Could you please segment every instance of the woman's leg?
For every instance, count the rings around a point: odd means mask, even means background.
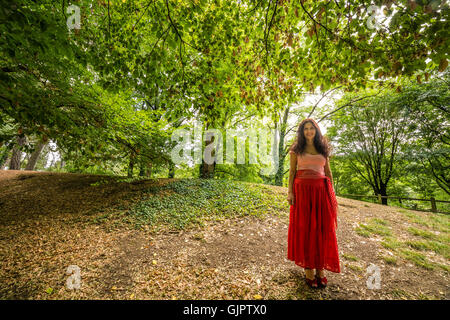
[[[314,271],[313,269],[309,269],[305,268],[305,272],[306,276],[308,279],[313,280],[314,278]]]
[[[316,269],[316,275],[322,278],[325,276],[324,273],[324,269]]]

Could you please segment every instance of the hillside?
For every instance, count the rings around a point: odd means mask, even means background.
[[[127,181],[122,178],[94,175],[10,170],[0,172],[0,299],[329,299],[448,299],[449,244],[450,220],[446,215],[407,210],[338,197],[339,209],[337,234],[342,273],[336,274],[325,271],[330,285],[324,290],[311,290],[303,281],[304,271],[286,258],[289,207],[286,200],[287,188],[238,182],[167,179]],[[68,290],[66,286],[68,265],[78,265],[81,271],[81,290]],[[368,289],[366,269],[372,264],[379,266],[381,274],[381,289]]]

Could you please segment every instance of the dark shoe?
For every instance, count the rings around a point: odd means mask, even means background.
[[[318,275],[316,275],[316,280],[319,286],[320,287],[325,288],[327,285],[327,278],[325,277],[322,278]]]
[[[314,288],[318,288],[317,280],[315,277],[313,280],[309,279],[305,276],[306,283],[307,283],[309,287]]]

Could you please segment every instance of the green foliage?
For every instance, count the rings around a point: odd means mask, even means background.
[[[337,156],[333,157],[339,193],[371,194],[384,193],[397,196],[416,197],[418,193],[424,198],[434,197],[439,199],[438,194],[444,199],[448,189],[448,163],[449,145],[448,136],[450,128],[448,126],[449,114],[445,107],[450,103],[448,84],[448,72],[441,78],[436,78],[426,83],[416,84],[405,81],[402,92],[382,91],[373,95],[369,90],[359,97],[360,94],[346,94],[337,105],[344,107],[332,116],[332,125],[327,132],[335,145]]]
[[[403,77],[417,76],[427,79],[432,74],[446,69],[448,57],[448,5],[442,2],[437,10],[418,3],[416,9],[403,2],[395,4],[395,12],[388,3],[385,15],[392,18],[390,24],[376,30],[366,25],[371,16],[364,1],[354,1],[342,7],[338,2],[320,1],[272,3],[247,1],[217,0],[169,2],[127,1],[99,1],[81,0],[76,2],[81,14],[81,30],[67,30],[67,2],[55,6],[54,1],[2,0],[0,14],[0,126],[9,128],[0,133],[0,143],[13,141],[19,130],[27,136],[47,137],[56,143],[70,170],[122,173],[127,170],[133,175],[132,169],[134,165],[144,168],[151,165],[154,172],[167,168],[170,131],[185,121],[196,118],[210,127],[227,127],[238,113],[245,117],[274,117],[284,105],[301,100],[305,91],[326,90],[342,85],[345,92],[374,87],[389,88],[403,85]],[[445,106],[445,85],[435,94],[420,94],[416,99]],[[429,150],[440,156],[427,171],[441,163],[447,149],[435,139]],[[251,181],[253,173],[245,168],[236,168],[239,178]]]
[[[440,256],[444,259],[449,259],[450,255],[449,247],[450,241],[448,225],[450,221],[449,217],[445,215],[430,213],[426,214],[422,217],[403,209],[399,211],[404,214],[408,221],[416,223],[420,225],[426,226],[427,230],[420,228],[408,227],[405,231],[419,239],[400,241],[391,233],[384,230],[380,233],[377,229],[381,226],[386,227],[385,221],[375,218],[371,220],[372,224],[376,223],[379,227],[364,227],[359,229],[369,234],[373,233],[382,235],[383,239],[381,243],[383,247],[392,251],[398,256],[410,261],[419,266],[429,270],[440,268],[448,272],[448,266],[441,264],[435,261],[430,261],[425,254],[432,252],[432,253]],[[396,264],[396,257],[386,257],[382,257],[388,264]]]
[[[383,236],[390,236],[392,233],[390,229],[387,225],[387,222],[383,220],[376,218],[372,218],[367,224],[361,223],[360,226],[355,230],[360,233],[359,234],[367,237],[368,234],[375,234]]]
[[[446,214],[436,213],[431,214],[433,215],[420,216],[408,210],[404,210],[400,209],[399,211],[408,218],[408,220],[415,223],[425,227],[431,228],[439,232],[450,232],[450,220]]]
[[[193,225],[201,225],[205,219],[221,219],[227,217],[234,217],[251,215],[256,216],[261,216],[269,212],[277,213],[285,208],[283,200],[275,195],[267,192],[264,187],[243,182],[212,179],[180,179],[159,187],[154,187],[148,191],[149,195],[148,199],[139,202],[127,213],[138,227],[145,224],[155,226],[166,225],[175,229],[184,229]]]
[[[354,271],[358,272],[359,273],[363,273],[364,271],[364,270],[361,266],[350,264],[346,264],[346,266]]]
[[[397,299],[406,299],[404,300],[414,299],[414,296],[409,293],[406,291],[402,289],[393,289],[391,292],[392,295]],[[421,296],[423,295],[421,294],[420,294]]]
[[[343,254],[343,257],[348,260],[353,261],[357,261],[360,260],[356,257],[350,254]]]
[[[427,240],[423,241],[407,241],[406,244],[410,247],[417,250],[422,251],[433,251],[436,253],[440,254],[446,258],[446,259],[450,259],[450,252],[449,254],[448,244],[443,243],[436,241],[432,241]]]
[[[388,249],[390,249],[394,250],[403,246],[403,243],[398,241],[396,238],[391,236],[392,237],[387,236],[389,237],[385,237],[381,243],[382,246]]]
[[[430,263],[423,254],[419,253],[418,252],[406,249],[400,249],[400,254],[406,259],[411,261],[417,265],[424,268],[429,270],[433,270],[435,268],[434,264]]]
[[[384,261],[388,264],[393,265],[397,265],[397,259],[394,257],[386,256],[384,256],[382,257]]]
[[[448,235],[436,233],[422,229],[411,227],[409,227],[407,231],[413,235],[426,239],[432,240],[439,241],[443,243],[450,243],[450,238]]]

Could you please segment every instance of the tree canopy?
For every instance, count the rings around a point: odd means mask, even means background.
[[[449,4],[444,1],[307,1],[268,0],[250,1],[212,0],[173,1],[163,0],[98,0],[60,1],[0,0],[0,144],[15,145],[17,136],[35,136],[34,141],[50,140],[55,142],[62,153],[73,159],[81,158],[86,165],[111,162],[133,167],[135,163],[172,165],[166,154],[170,144],[170,132],[196,118],[207,127],[227,128],[242,120],[271,118],[272,123],[281,122],[287,106],[303,100],[306,92],[325,92],[339,88],[345,92],[366,92],[391,89],[398,94],[405,90],[402,84],[406,80],[424,84],[447,68],[449,47]],[[444,101],[438,107],[447,108]],[[80,25],[76,26],[78,12]]]

